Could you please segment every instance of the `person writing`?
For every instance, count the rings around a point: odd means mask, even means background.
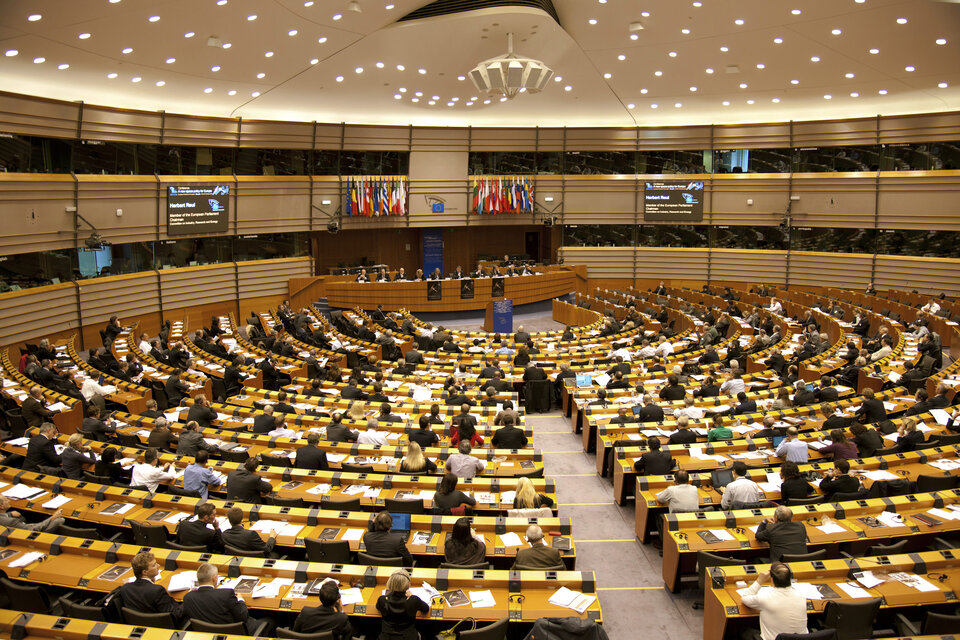
[[[328,581],[321,585],[318,596],[320,601],[320,607],[304,607],[294,622],[293,631],[297,633],[310,634],[328,631],[332,632],[334,640],[350,640],[355,633],[347,615],[343,613],[339,588],[334,582]]]

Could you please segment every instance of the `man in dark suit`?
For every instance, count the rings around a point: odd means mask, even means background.
[[[372,530],[365,532],[363,536],[363,541],[368,554],[379,557],[402,557],[405,567],[412,567],[413,559],[401,535],[391,532],[392,524],[392,517],[387,511],[380,511],[374,519]]]
[[[31,437],[27,449],[25,460],[22,466],[22,470],[42,473],[57,476],[61,462],[61,456],[56,453],[55,445],[57,434],[57,427],[52,423],[44,423],[40,428],[40,433]]]
[[[200,432],[199,424],[195,421],[190,421],[186,423],[183,433],[180,436],[177,443],[177,454],[181,456],[189,456],[194,457],[199,450],[204,450],[210,453],[218,453],[218,448],[207,443]]]
[[[495,370],[492,378],[485,383],[484,387],[493,387],[498,392],[512,391],[512,384],[503,378],[503,372],[499,370]]]
[[[46,408],[42,393],[42,388],[38,385],[30,386],[29,395],[22,403],[21,408],[21,415],[28,426],[39,426],[53,417],[57,413]]]
[[[274,412],[277,413],[296,414],[295,408],[287,402],[288,397],[286,391],[279,391],[276,402],[274,405]]]
[[[329,467],[325,452],[317,446],[320,441],[319,434],[310,431],[307,435],[307,445],[299,448],[296,453],[294,467],[304,469],[328,470]]]
[[[256,472],[258,464],[256,457],[249,457],[241,467],[229,473],[226,484],[227,492],[227,499],[250,503],[259,504],[263,495],[269,494],[272,490],[272,486],[261,478]]]
[[[667,401],[683,400],[686,394],[685,388],[679,383],[679,379],[677,375],[672,372],[667,378],[667,385],[662,388],[659,393],[660,398]]]
[[[703,365],[707,365],[712,364],[719,362],[720,358],[715,349],[712,345],[708,345],[705,349],[704,354],[698,359],[698,363]]]
[[[912,406],[908,408],[905,414],[907,416],[911,416],[926,412],[932,408],[927,391],[921,388],[916,391],[915,398],[916,402]]]
[[[326,439],[332,442],[356,442],[359,436],[357,432],[351,431],[347,426],[342,424],[342,413],[334,413],[331,419],[331,423],[326,428]]]
[[[498,372],[502,377],[503,371],[497,365],[495,361],[490,362],[484,362],[484,366],[481,370],[478,377],[481,380],[493,379]]]
[[[644,406],[642,407],[637,415],[637,420],[642,423],[649,422],[663,422],[665,416],[662,408],[655,404],[652,396],[648,395],[644,395],[643,398]]]
[[[187,421],[195,421],[203,428],[207,428],[211,427],[213,421],[217,419],[217,413],[210,405],[209,401],[202,393],[195,396],[193,402],[188,411]]]
[[[678,430],[671,434],[668,441],[668,444],[690,444],[697,441],[697,434],[689,429],[689,417],[685,415],[682,415],[677,418]]]
[[[170,595],[165,588],[152,582],[159,576],[160,567],[155,558],[154,554],[148,551],[141,551],[135,555],[131,562],[135,581],[122,584],[111,603],[119,611],[121,607],[126,607],[142,613],[171,613],[175,623],[181,618],[182,608]]]
[[[656,437],[649,437],[646,443],[648,448],[634,464],[634,469],[638,474],[647,475],[667,475],[676,463],[669,452],[661,450],[661,445],[660,440]]]
[[[778,347],[772,347],[770,356],[764,363],[767,368],[775,371],[778,375],[782,376],[787,364]]]
[[[487,386],[484,392],[486,396],[480,403],[480,407],[494,406],[499,405],[501,401],[497,397],[497,390],[491,386]]]
[[[182,608],[184,618],[193,619],[213,624],[224,625],[239,622],[243,623],[249,635],[256,633],[261,622],[249,616],[248,611],[243,599],[237,596],[233,588],[217,588],[217,567],[209,563],[203,563],[197,570],[197,588],[184,595]]]
[[[242,525],[243,513],[239,507],[231,507],[226,514],[231,527],[222,532],[222,539],[225,544],[247,552],[264,552],[267,556],[271,556],[277,539],[277,531],[271,531],[267,541],[263,541],[259,534],[255,531],[244,529]]]
[[[837,409],[837,405],[829,403],[821,405],[821,412],[825,419],[820,429],[827,431],[835,429],[844,429],[852,423],[853,418],[840,415],[836,415]]]
[[[112,441],[116,430],[115,426],[108,425],[100,419],[101,411],[96,405],[91,405],[88,410],[89,415],[82,422],[80,431],[88,438],[101,442],[107,442]]]
[[[626,389],[630,387],[629,383],[624,379],[624,375],[621,371],[617,371],[612,379],[606,384],[606,388],[611,390],[620,389]]]
[[[931,408],[944,408],[950,405],[950,401],[946,394],[949,389],[946,385],[939,384],[936,389],[934,396],[929,400]]]
[[[174,370],[172,374],[167,379],[164,386],[166,394],[168,399],[168,403],[171,408],[179,406],[180,402],[189,391],[189,387],[183,380],[183,370],[178,368]]]
[[[357,382],[356,378],[352,377],[348,380],[347,385],[341,391],[341,396],[343,399],[354,400],[366,400],[369,396],[357,387]]]
[[[264,413],[255,415],[252,429],[252,433],[257,434],[261,434],[268,433],[276,428],[276,418],[274,414],[274,405],[268,405],[264,407]]]
[[[318,595],[321,605],[317,607],[304,607],[294,622],[293,631],[299,633],[311,634],[326,631],[332,631],[334,640],[349,640],[353,637],[354,631],[347,615],[342,612],[339,589],[334,582],[326,582],[321,585]]]
[[[737,395],[738,403],[733,409],[731,414],[735,415],[748,414],[757,412],[757,405],[755,400],[749,399],[745,392],[740,391]]]
[[[529,333],[524,330],[524,328],[521,324],[514,335],[514,342],[517,344],[524,344],[529,343],[531,339]]]
[[[623,356],[618,355],[614,357],[615,364],[607,371],[608,375],[613,376],[619,371],[625,376],[629,375],[631,371],[630,363],[624,361]]]
[[[857,493],[861,488],[860,482],[856,477],[849,475],[850,467],[849,461],[845,459],[834,461],[834,469],[827,471],[825,476],[819,486],[825,497],[824,502],[829,502],[835,493]]]
[[[792,522],[793,513],[790,508],[781,505],[777,507],[773,517],[764,520],[760,523],[756,532],[756,540],[766,542],[770,545],[770,554],[772,562],[780,562],[782,554],[802,554],[807,552],[806,535],[805,527],[802,522]]]
[[[795,391],[793,399],[794,406],[805,406],[816,402],[816,394],[812,391],[807,389],[806,384],[801,380],[795,383]]]
[[[855,413],[862,423],[875,423],[886,419],[886,413],[884,405],[881,400],[876,398],[873,389],[868,387],[862,393],[864,399],[860,409]]]
[[[239,394],[243,388],[242,381],[247,377],[240,368],[244,362],[243,357],[238,355],[232,361],[225,369],[224,376],[224,384],[227,397]]]
[[[542,367],[535,365],[531,365],[524,370],[523,381],[526,382],[537,380],[547,380],[547,375]]]
[[[495,431],[491,441],[494,447],[502,449],[521,449],[527,445],[528,439],[522,430],[514,426],[514,420],[512,415],[505,415],[503,421],[504,426]]]
[[[562,557],[559,550],[546,546],[543,541],[544,535],[542,529],[537,525],[533,524],[527,527],[526,538],[531,547],[518,549],[513,569],[521,565],[523,568],[540,569],[556,567],[562,564]]]
[[[197,510],[196,518],[187,520],[181,520],[177,527],[177,542],[182,545],[197,546],[205,546],[210,553],[222,553],[224,549],[224,544],[218,524],[214,505],[208,502],[200,505]]]
[[[445,404],[448,405],[463,405],[472,406],[476,404],[476,402],[468,397],[464,392],[462,388],[455,385],[451,385],[448,390],[448,395]]]
[[[414,365],[420,364],[421,365],[425,364],[425,360],[422,354],[416,348],[412,348],[404,355],[404,359],[406,363]]]

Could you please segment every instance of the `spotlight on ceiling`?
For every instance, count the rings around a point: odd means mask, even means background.
[[[554,75],[553,71],[540,61],[519,56],[513,52],[513,33],[508,33],[508,53],[482,62],[468,73],[478,91],[493,96],[502,96],[511,99],[521,92],[536,93],[540,92]]]

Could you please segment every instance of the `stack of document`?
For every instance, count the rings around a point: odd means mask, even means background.
[[[571,590],[565,587],[561,587],[558,591],[553,594],[548,600],[548,602],[555,605],[572,609],[582,614],[596,599],[596,597]]]

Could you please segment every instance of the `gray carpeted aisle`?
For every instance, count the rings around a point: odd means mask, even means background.
[[[703,637],[703,612],[692,608],[692,603],[699,598],[691,589],[674,596],[664,589],[661,574],[661,559],[656,547],[641,545],[634,535],[634,509],[632,504],[620,508],[612,501],[612,482],[597,476],[594,455],[583,452],[580,437],[572,432],[569,420],[557,410],[548,414],[527,415],[527,422],[533,430],[535,446],[543,452],[546,475],[556,479],[560,516],[572,518],[573,536],[577,552],[577,569],[595,571],[605,628],[611,640],[634,638],[641,635],[672,640],[692,640]]]

